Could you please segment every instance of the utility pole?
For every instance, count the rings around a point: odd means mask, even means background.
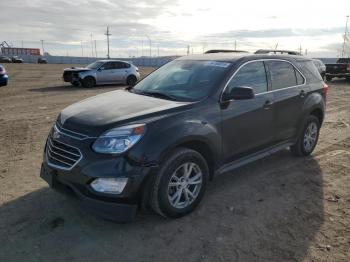
[[[107,26],[107,30],[105,34],[107,37],[107,51],[108,49],[107,57],[109,60],[110,56],[109,41],[109,39],[110,35],[111,37],[111,33],[109,31],[109,26]]]
[[[343,47],[342,48],[342,54],[341,56],[343,59],[344,55],[346,41],[347,31],[349,16],[348,14],[346,17],[346,23],[344,35]]]
[[[141,43],[142,44],[141,53],[142,58],[144,56],[143,47],[144,49],[143,43],[143,39]]]
[[[190,45],[187,45],[187,55],[189,55],[190,51]]]
[[[92,33],[90,34],[91,40],[91,57],[94,57],[94,50],[93,52],[94,47],[93,42]]]
[[[299,53],[302,53],[302,46],[300,45],[299,49]]]
[[[145,36],[148,38],[149,42],[149,56],[152,57],[152,43],[151,38],[147,35]]]
[[[158,43],[157,50],[157,57],[159,57],[159,45]]]
[[[43,56],[45,52],[44,49],[44,40],[39,40],[41,41]]]
[[[82,57],[84,56],[83,49],[83,41],[81,39],[81,45]]]
[[[236,52],[237,48],[237,41],[235,39],[235,45],[234,49]]]
[[[97,47],[96,40],[94,40],[95,52],[96,59],[98,56],[97,51]]]

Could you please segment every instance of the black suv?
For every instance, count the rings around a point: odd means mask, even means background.
[[[287,147],[297,156],[307,156],[315,149],[324,115],[328,87],[323,81],[311,59],[293,55],[264,55],[229,54],[207,54],[179,58],[161,67],[128,90],[117,90],[86,99],[68,107],[61,112],[47,139],[41,172],[41,176],[54,188],[70,188],[81,198],[83,205],[101,216],[125,222],[132,218],[139,207],[149,207],[164,217],[180,217],[194,210],[203,197],[208,182],[214,175],[223,173]]]

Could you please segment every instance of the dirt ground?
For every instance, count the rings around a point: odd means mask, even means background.
[[[76,199],[53,191],[38,177],[44,143],[49,130],[60,110],[74,102],[90,96],[123,87],[119,86],[107,86],[88,89],[72,87],[61,81],[62,69],[68,65],[46,65],[15,64],[6,66],[10,79],[9,86],[0,88],[0,261],[166,261],[350,261],[350,84],[340,80],[332,80],[328,101],[327,114],[316,150],[311,157],[295,158],[286,150],[230,173],[218,177],[212,182],[202,203],[194,213],[178,220],[167,220],[152,214],[140,214],[133,223],[118,224],[94,217],[83,210]],[[153,69],[142,69],[143,75]]]

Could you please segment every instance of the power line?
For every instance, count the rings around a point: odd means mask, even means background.
[[[111,33],[109,31],[109,26],[107,26],[107,30],[105,34],[107,37],[107,45],[108,51],[107,56],[108,60],[110,57],[109,42],[109,36],[111,36]]]
[[[95,49],[95,53],[96,59],[98,56],[97,51],[97,47],[96,40],[94,40]]]
[[[42,45],[42,50],[44,56],[45,51],[44,50],[44,40],[40,40]]]
[[[91,56],[94,57],[94,51],[93,48],[94,50],[93,38],[92,37],[92,33],[90,34],[91,40]]]
[[[84,56],[83,49],[83,41],[81,39],[81,45],[82,57]]]
[[[345,47],[347,32],[348,23],[349,15],[347,15],[346,18],[346,23],[344,36],[344,40],[342,50],[342,54],[341,56],[343,59],[344,55]]]

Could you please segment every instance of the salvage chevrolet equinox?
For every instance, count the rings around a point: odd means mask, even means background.
[[[132,87],[95,96],[69,106],[62,111],[50,132],[45,147],[41,176],[53,189],[69,188],[81,199],[84,207],[101,216],[119,221],[130,221],[140,208],[150,208],[162,216],[174,218],[183,216],[193,211],[203,198],[208,183],[215,175],[223,173],[288,147],[296,156],[307,156],[315,149],[324,115],[328,88],[310,59],[300,56],[258,54],[209,54],[182,57],[162,66]]]

